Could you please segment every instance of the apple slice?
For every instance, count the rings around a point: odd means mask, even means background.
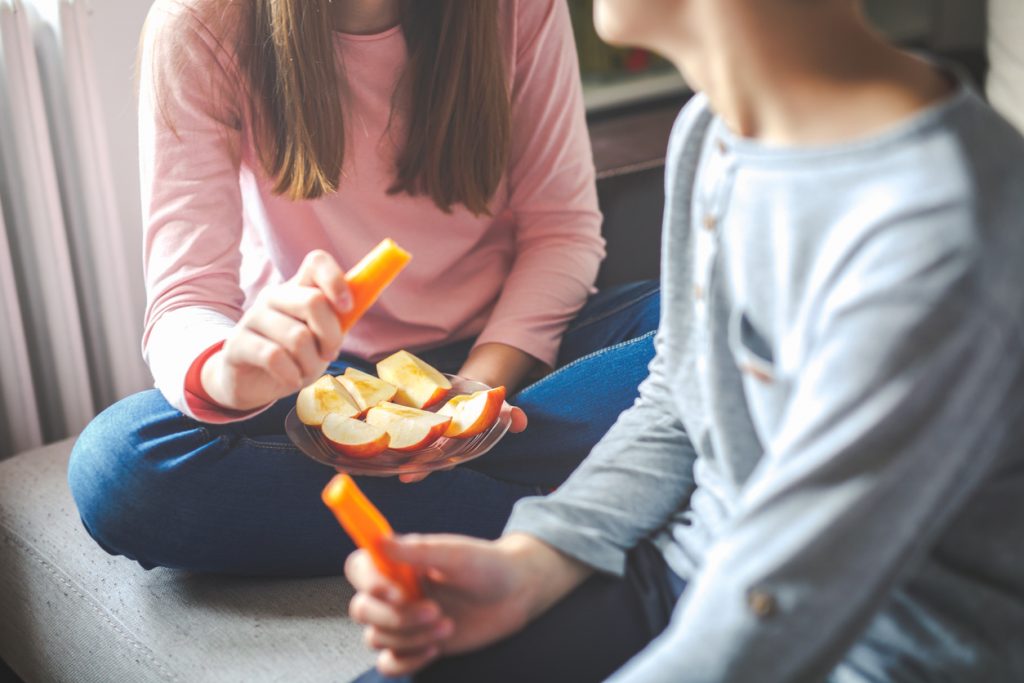
[[[383,402],[369,411],[366,417],[367,424],[383,427],[390,436],[389,448],[397,451],[414,451],[428,446],[442,436],[451,421],[451,417],[437,414],[388,402]]]
[[[368,458],[379,454],[388,448],[390,437],[384,428],[367,423],[335,413],[327,415],[323,421],[322,432],[329,445],[335,450],[347,456],[355,458]]]
[[[505,386],[476,392],[472,394],[453,397],[436,414],[449,416],[453,419],[443,435],[450,438],[468,438],[478,435],[491,427],[499,416],[506,394]]]
[[[371,375],[350,367],[346,369],[344,375],[336,377],[354,399],[362,412],[366,411],[382,402],[392,401],[395,397],[397,392],[397,387]]]
[[[329,414],[336,413],[346,417],[353,417],[358,415],[362,412],[354,400],[338,380],[330,375],[324,375],[314,383],[302,389],[299,393],[296,404],[296,412],[301,422],[309,426],[322,426],[325,417]]]
[[[428,407],[442,400],[451,389],[451,384],[443,374],[412,354],[403,349],[377,363],[378,374],[381,379],[397,387],[398,391],[394,401],[402,405],[420,409]]]

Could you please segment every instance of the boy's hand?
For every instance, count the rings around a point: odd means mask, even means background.
[[[391,676],[407,675],[421,669],[439,656],[475,650],[513,634],[571,590],[590,573],[588,569],[532,537],[516,534],[491,542],[451,535],[407,536],[388,541],[381,549],[392,559],[412,565],[423,578],[427,598],[406,603],[399,588],[378,571],[366,551],[355,551],[346,562],[346,575],[357,591],[349,606],[350,616],[364,626],[367,645],[380,651],[376,665],[383,674]]]
[[[212,356],[203,367],[201,378],[204,390],[222,407],[234,410],[250,410],[259,408],[291,394],[316,380],[340,352],[343,336],[338,316],[351,308],[352,302],[343,271],[327,252],[316,250],[307,255],[295,276],[280,285],[267,288],[234,328],[221,351]]]

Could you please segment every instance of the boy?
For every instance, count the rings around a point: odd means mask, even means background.
[[[653,49],[671,59],[701,94],[682,112],[669,146],[662,316],[656,357],[636,405],[626,412],[571,479],[552,496],[520,502],[501,540],[485,542],[449,536],[407,537],[389,544],[388,553],[422,571],[429,598],[406,604],[361,552],[350,557],[346,572],[358,591],[349,609],[379,653],[378,670],[419,680],[701,682],[1024,681],[1024,440],[1022,433],[1024,335],[1024,140],[953,75],[889,46],[866,27],[855,0],[596,0],[596,21],[603,38]]]

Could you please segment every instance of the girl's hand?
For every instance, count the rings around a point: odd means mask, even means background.
[[[403,598],[400,589],[379,572],[366,551],[356,551],[347,560],[344,572],[357,591],[348,608],[352,619],[366,626],[364,633],[367,645],[380,651],[376,665],[384,675],[399,676],[416,672],[439,656],[473,651],[513,634],[569,592],[590,573],[589,569],[530,536],[516,534],[491,542],[451,535],[407,536],[389,540],[381,548],[392,559],[412,565],[421,574],[427,597],[409,603]]]
[[[519,433],[525,430],[528,425],[528,419],[526,413],[520,408],[513,406],[511,410],[511,424],[508,430],[512,433]],[[405,474],[399,474],[399,480],[404,483],[415,483],[423,480],[430,475],[430,471],[421,473]],[[455,465],[448,467],[442,468],[442,472],[456,467]]]
[[[320,249],[307,255],[294,277],[279,285],[267,288],[232,330],[223,348],[206,362],[202,369],[201,380],[205,391],[223,408],[243,411],[260,408],[295,392],[319,378],[340,352],[343,336],[338,315],[351,309],[351,296],[342,270],[332,256]]]

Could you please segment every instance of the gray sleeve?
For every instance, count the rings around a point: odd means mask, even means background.
[[[655,340],[657,353],[651,364],[649,377],[641,384],[639,397],[633,407],[624,412],[584,462],[561,488],[547,497],[525,499],[517,504],[505,531],[527,533],[601,571],[620,575],[624,572],[626,552],[655,530],[662,528],[675,512],[685,506],[694,487],[693,466],[696,455],[674,409],[675,404],[665,378],[661,332]]]
[[[916,252],[881,240],[870,247],[874,254],[859,255],[825,300],[780,426],[768,439],[764,458],[744,489],[735,521],[709,552],[705,566],[688,587],[666,632],[615,676],[617,683],[694,682],[736,683],[820,680],[841,660],[906,569],[921,555],[1009,448],[1021,409],[1022,356],[1020,331],[1008,317],[992,311],[978,289],[979,269],[966,266],[974,254],[929,253],[926,240]],[[920,216],[920,235],[939,235],[963,215]]]

